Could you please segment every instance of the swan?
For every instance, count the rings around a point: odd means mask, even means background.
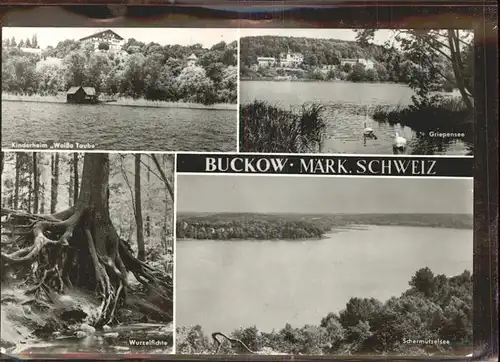
[[[367,116],[365,114],[365,120],[364,125],[363,136],[366,138],[372,138],[376,140],[377,138],[375,134],[374,133],[373,128],[369,127],[367,127],[367,123],[366,120]]]
[[[393,146],[396,149],[400,150],[404,150],[406,148],[407,140],[403,137],[401,135],[400,137],[398,132],[396,132],[395,135]]]

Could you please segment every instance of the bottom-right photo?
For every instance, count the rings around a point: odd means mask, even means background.
[[[176,352],[182,354],[346,355],[463,356],[472,354],[473,180],[469,179],[437,179],[238,175],[179,175],[177,179],[176,270],[175,320],[176,326]]]

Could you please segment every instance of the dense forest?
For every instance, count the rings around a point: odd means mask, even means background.
[[[463,214],[333,214],[328,215],[320,214],[316,215],[290,214],[280,214],[223,213],[219,214],[181,214],[177,215],[176,235],[178,239],[184,239],[245,240],[252,239],[269,240],[320,239],[324,234],[339,228],[351,227],[358,225],[403,226],[441,227],[465,229],[473,228],[473,215]]]
[[[240,40],[241,77],[273,77],[286,75],[285,70],[260,68],[256,74],[251,71],[250,66],[257,64],[257,57],[272,57],[279,58],[280,54],[288,52],[304,54],[304,61],[300,67],[301,71],[294,71],[293,75],[298,78],[319,80],[338,79],[353,81],[363,81],[407,83],[412,64],[407,60],[395,49],[385,50],[382,46],[372,45],[362,46],[354,41],[346,41],[334,39],[325,39],[298,37],[260,36],[256,37],[245,37]],[[374,68],[365,70],[361,64],[354,66],[348,64],[341,66],[341,59],[357,59],[355,58],[373,59],[375,63]],[[324,66],[335,66],[330,71],[326,72],[319,71]]]
[[[43,339],[92,333],[97,329],[109,330],[113,325],[148,321],[171,322],[173,305],[173,205],[174,159],[173,155],[133,154],[88,154],[49,152],[15,153],[2,153],[2,240],[1,249],[2,297],[2,327],[15,332],[2,334],[2,348],[30,335]],[[18,305],[29,308],[29,312],[19,316]]]
[[[410,38],[398,38],[399,33],[394,35],[403,45],[397,49],[394,44],[376,45],[369,42],[368,36],[359,30],[357,41],[296,37],[260,36],[242,38],[240,42],[240,56],[241,66],[240,70],[242,78],[272,78],[288,75],[301,79],[322,80],[345,80],[355,82],[389,82],[411,84],[415,78],[423,76],[422,62],[427,63],[431,62],[434,69],[426,76],[429,78],[439,74],[439,79],[429,84],[432,90],[442,90],[451,91],[455,88],[456,78],[454,72],[454,64],[444,50],[435,55],[431,52],[423,57],[415,57]],[[304,59],[299,71],[294,71],[288,74],[286,70],[277,68],[259,68],[256,72],[250,68],[257,63],[257,57],[274,57],[279,61],[280,53],[303,53]],[[466,46],[461,49],[461,64],[467,71],[466,81],[470,84],[473,70],[473,55],[472,42],[469,38]],[[373,68],[367,68],[362,64],[341,64],[342,59],[356,59],[361,58],[371,60],[374,64]],[[429,41],[436,47],[442,40],[435,34],[428,34]],[[421,51],[425,48],[420,44],[415,44],[421,47]]]
[[[205,335],[201,326],[177,326],[177,353],[217,353],[224,354],[245,353],[266,354],[344,355],[388,354],[393,355],[466,355],[472,352],[472,275],[468,270],[456,276],[435,275],[428,267],[417,271],[409,282],[410,288],[398,297],[393,297],[384,302],[371,298],[351,298],[344,309],[338,313],[330,313],[320,320],[319,325],[308,325],[298,328],[288,324],[281,329],[270,332],[262,332],[255,326],[235,330],[219,343],[210,339]],[[432,341],[441,340],[440,344],[405,343],[405,339]]]
[[[76,40],[65,40],[52,47],[43,50],[40,55],[24,51],[17,41],[13,38],[4,40],[2,46],[2,92],[26,95],[55,95],[66,90],[72,86],[83,86],[94,87],[99,94],[117,97],[118,96],[164,101],[211,104],[218,103],[236,103],[237,95],[237,43],[220,42],[209,49],[203,47],[199,44],[191,46],[171,45],[162,46],[152,42],[147,44],[131,38],[125,44],[121,52],[106,51],[106,44],[100,44],[98,50],[91,44],[84,45]],[[196,66],[187,67],[187,58],[194,53],[198,59]]]

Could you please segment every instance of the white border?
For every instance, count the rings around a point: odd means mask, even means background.
[[[177,262],[176,258],[177,254],[176,226],[177,216],[177,158],[177,154],[174,154],[174,189],[173,212],[173,229],[172,227],[173,235],[173,264],[174,262],[173,271],[173,316],[172,320],[173,330],[173,343],[172,354],[177,354],[176,349],[176,338],[177,334],[176,325],[176,276]]]
[[[251,157],[260,156],[265,157],[269,156],[278,157],[357,157],[361,158],[366,157],[375,157],[416,158],[445,158],[474,159],[474,155],[432,155],[382,154],[359,154],[337,153],[269,153],[247,152],[204,151],[170,151],[116,150],[98,150],[74,149],[70,150],[66,149],[22,149],[2,148],[1,152],[52,152],[75,153],[106,153],[110,154],[117,153],[122,154],[126,153],[141,154],[176,154],[187,155],[217,155],[245,157]]]
[[[332,177],[355,178],[367,178],[378,179],[382,178],[401,179],[418,179],[422,180],[431,179],[441,179],[445,180],[460,179],[473,179],[473,176],[422,176],[418,175],[414,176],[410,176],[368,175],[357,175],[335,174],[297,174],[275,173],[246,173],[242,172],[238,173],[227,173],[205,172],[176,172],[176,178],[177,174],[191,176],[253,176],[266,177],[264,176],[273,177],[321,177]]]
[[[239,148],[240,140],[239,141],[240,133],[239,135],[240,125],[240,81],[240,65],[241,67],[240,61],[240,57],[241,35],[241,28],[237,27],[237,38],[238,36],[237,45],[237,111],[236,120],[237,124],[236,133],[236,152],[242,152]]]

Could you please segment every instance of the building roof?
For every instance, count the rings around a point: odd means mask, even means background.
[[[109,29],[107,30],[105,30],[79,39],[79,41],[81,41],[95,37],[97,37],[101,35],[106,33],[110,33],[114,35],[114,37],[118,38],[120,40],[124,40],[124,38],[123,38],[113,31]]]
[[[190,55],[187,59],[190,60],[196,60],[198,59],[194,53]]]
[[[273,57],[258,57],[257,60],[261,60],[265,61],[270,60],[275,60],[273,61],[277,60]]]
[[[68,89],[67,94],[75,94],[81,87],[87,95],[96,95],[96,91],[95,88],[91,87],[86,87],[76,86],[74,87],[70,87],[70,89]]]

